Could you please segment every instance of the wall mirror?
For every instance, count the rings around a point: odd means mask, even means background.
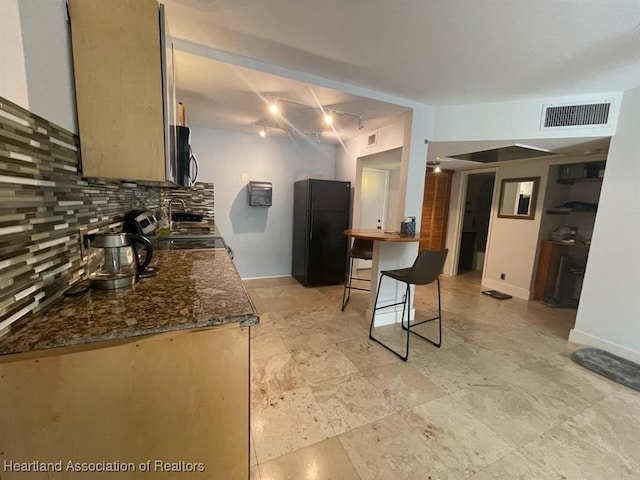
[[[515,178],[502,180],[499,206],[498,217],[505,218],[527,219],[530,220],[534,219],[537,195],[540,177],[530,177],[528,178]]]

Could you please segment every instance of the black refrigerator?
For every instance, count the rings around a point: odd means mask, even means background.
[[[344,281],[347,250],[347,238],[343,232],[349,225],[351,188],[350,182],[309,179],[295,182],[294,189],[292,276],[304,286],[316,286],[336,284]]]

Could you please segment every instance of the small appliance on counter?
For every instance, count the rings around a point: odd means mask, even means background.
[[[153,248],[150,241],[144,236],[132,233],[107,233],[103,234],[97,234],[89,237],[90,243],[89,248],[95,252],[89,256],[96,256],[96,269],[89,276],[89,282],[91,287],[96,289],[107,290],[122,288],[133,285],[146,270],[153,256]],[[139,263],[139,245],[146,251],[143,263]]]
[[[133,233],[146,236],[155,234],[159,228],[159,221],[157,217],[153,212],[146,210],[134,210],[127,213],[124,217],[124,232],[129,233]]]

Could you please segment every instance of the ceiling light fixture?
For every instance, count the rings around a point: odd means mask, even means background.
[[[335,115],[352,117],[356,119],[358,129],[360,130],[364,128],[364,122],[361,114],[349,112],[339,109],[329,107],[325,107],[321,105],[311,105],[295,101],[278,98],[277,102],[272,98],[266,97],[269,103],[269,111],[275,115],[280,112],[279,103],[285,103],[313,109],[316,110],[320,109],[322,113],[324,123],[328,125],[332,125],[334,120],[333,116]],[[331,117],[331,120],[330,120],[326,117]]]
[[[280,112],[280,108],[277,102],[273,101],[271,101],[268,107],[271,114],[276,115]]]
[[[440,162],[438,161],[428,161],[427,164],[428,167],[432,167],[435,174],[436,173],[440,173],[441,171]]]
[[[314,141],[319,144],[320,138],[325,135],[321,132],[309,131],[303,130],[299,130],[295,128],[288,128],[288,127],[269,122],[268,123],[254,122],[250,125],[262,127],[261,128],[258,133],[263,138],[267,136],[267,132],[266,128],[277,129],[281,130],[285,132],[292,138],[295,133],[314,137]]]

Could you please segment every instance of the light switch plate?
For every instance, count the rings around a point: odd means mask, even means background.
[[[243,182],[247,182],[248,180],[248,174],[246,172],[242,172],[241,175],[241,181]]]

